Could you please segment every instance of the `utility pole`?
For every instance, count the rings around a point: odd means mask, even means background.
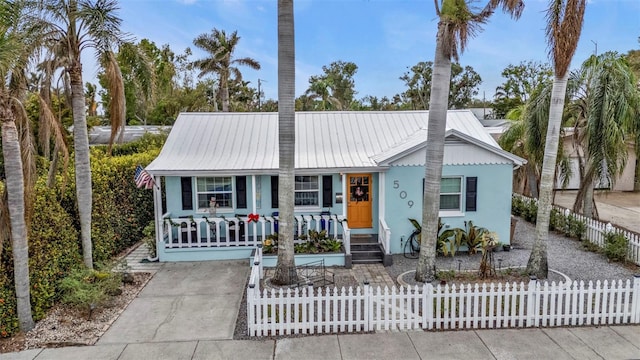
[[[595,46],[595,51],[594,53],[596,57],[598,54],[598,45],[596,41],[591,40],[592,44],[593,42]]]
[[[259,79],[258,77],[258,110],[261,111],[261,82],[266,80]]]

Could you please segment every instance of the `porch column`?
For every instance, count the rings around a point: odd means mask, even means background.
[[[342,182],[343,206],[342,205],[343,211],[343,215],[342,213],[343,218],[346,218],[347,214],[347,205],[348,199],[347,186],[346,181],[347,183],[347,177],[346,173],[341,173],[342,178]]]
[[[257,213],[256,188],[256,176],[252,174],[251,178],[252,186],[252,213],[256,214]],[[258,245],[257,234],[257,223],[253,221],[253,235],[254,245]]]
[[[156,257],[148,260],[154,261],[159,260],[160,249],[164,247],[163,241],[164,241],[163,237],[164,225],[162,217],[162,204],[161,181],[161,176],[153,176],[154,185],[153,188],[155,228],[156,232]]]
[[[385,175],[387,175],[383,172],[380,172],[379,175],[378,197],[379,201],[378,202],[378,206],[379,218],[381,219],[385,219],[385,223],[386,221],[385,204],[386,200],[385,193]]]

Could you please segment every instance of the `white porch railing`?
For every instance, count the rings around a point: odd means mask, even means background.
[[[169,248],[227,247],[240,246],[249,246],[254,247],[261,243],[269,235],[277,232],[278,217],[268,216],[260,216],[258,220],[250,222],[247,216],[226,217],[222,216],[208,217],[171,217],[171,213],[163,214],[163,231],[164,247]],[[309,229],[322,230],[327,230],[329,236],[342,241],[348,255],[350,251],[350,230],[344,217],[337,215],[296,215],[296,235],[307,234]]]
[[[260,290],[257,266],[255,265],[247,292],[248,335],[253,336],[272,336],[289,334],[342,333],[381,330],[417,330],[543,327],[600,325],[617,324],[640,324],[640,277],[636,276],[633,280],[604,282],[541,283],[533,279],[528,283],[501,283],[434,286],[430,284],[410,287],[374,288],[366,284],[362,287],[336,288],[314,288],[310,286],[301,288]]]
[[[599,246],[599,247],[604,248],[605,244],[605,234],[609,232],[614,232],[624,235],[628,241],[628,247],[627,256],[629,260],[637,265],[640,265],[640,235],[630,231],[618,228],[610,223],[605,223],[595,219],[589,218],[580,214],[574,213],[570,210],[557,205],[553,205],[553,209],[555,209],[567,217],[572,216],[577,220],[586,224],[586,231],[584,235],[584,239]],[[514,193],[513,196],[521,199],[524,201],[529,202],[533,201],[537,203],[537,199],[527,197],[520,194]]]
[[[390,244],[391,238],[391,231],[385,220],[381,217],[379,220],[379,228],[378,241],[382,246],[384,250],[385,254],[391,254]]]

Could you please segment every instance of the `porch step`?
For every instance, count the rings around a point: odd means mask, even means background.
[[[351,235],[350,240],[350,241],[352,245],[357,244],[377,244],[378,242],[378,235],[376,234],[368,234],[364,235],[359,234],[355,235]]]
[[[352,238],[351,247],[352,263],[357,264],[383,263],[383,252],[380,245],[376,242],[371,242],[370,240],[362,239],[362,240],[367,242],[358,242],[354,243]]]

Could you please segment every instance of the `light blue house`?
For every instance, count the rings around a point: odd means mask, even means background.
[[[182,261],[249,258],[252,249],[268,235],[277,231],[278,113],[182,113],[178,117],[160,154],[146,169],[155,179],[154,197],[159,261]],[[376,242],[385,255],[402,253],[406,241],[414,229],[408,219],[421,217],[428,111],[388,112],[296,112],[296,150],[295,208],[299,235],[310,229],[324,229],[344,242],[347,256],[335,264],[358,262],[357,244],[368,238]],[[513,170],[524,163],[523,159],[502,150],[469,110],[452,110],[448,112],[441,195],[441,217],[444,224],[461,228],[466,219],[497,233],[502,243],[509,244],[511,194]]]

